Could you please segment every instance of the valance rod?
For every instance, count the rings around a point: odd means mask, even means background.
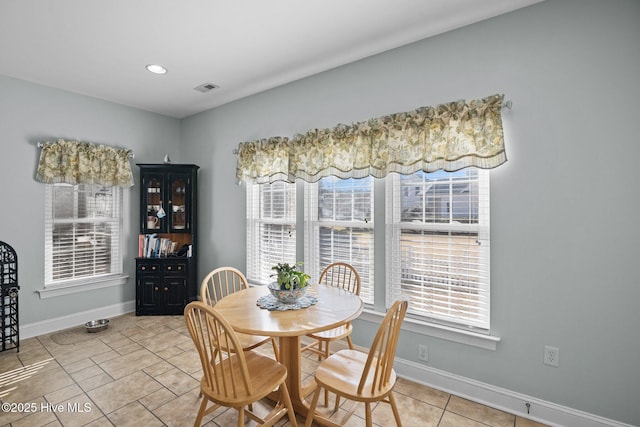
[[[42,148],[44,146],[44,142],[38,142],[37,145],[38,148]],[[129,154],[128,158],[133,159],[135,158],[134,154],[132,153],[130,154]]]

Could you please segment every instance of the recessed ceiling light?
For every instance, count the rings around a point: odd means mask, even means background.
[[[146,66],[146,69],[151,72],[157,74],[165,74],[167,73],[167,69],[159,65],[155,64],[150,64]]]

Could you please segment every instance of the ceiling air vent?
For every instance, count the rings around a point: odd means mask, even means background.
[[[204,93],[208,92],[214,89],[219,88],[219,86],[212,83],[207,83],[203,84],[194,88],[197,91]]]

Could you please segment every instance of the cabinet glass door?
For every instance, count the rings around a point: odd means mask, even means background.
[[[189,219],[190,209],[190,188],[189,175],[172,174],[170,177],[170,202],[171,212],[168,214],[171,216],[170,227],[172,232],[184,232],[190,229]]]
[[[165,214],[163,206],[164,196],[164,190],[162,176],[147,176],[145,182],[143,182],[144,199],[143,206],[146,211],[143,225],[145,232],[157,232],[161,230]]]

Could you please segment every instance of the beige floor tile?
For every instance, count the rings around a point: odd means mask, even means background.
[[[82,427],[113,427],[113,425],[108,419],[105,415],[89,423]]]
[[[91,367],[95,367],[96,363],[90,358],[71,362],[66,362],[62,367],[70,374],[74,374],[74,373],[85,369]]]
[[[152,393],[138,400],[143,406],[152,411],[172,400],[173,400],[177,397],[174,393],[167,389],[163,387]]]
[[[49,369],[45,371],[35,371],[30,376],[18,379],[7,387],[0,389],[0,395],[3,395],[2,399],[6,402],[25,402],[58,390],[75,383],[73,379],[68,375],[64,369],[56,365],[53,369]]]
[[[14,402],[11,400],[2,400],[4,404],[5,402],[15,403],[24,403],[27,408],[14,406],[8,411],[0,411],[0,426],[7,426],[11,423],[14,423],[32,415],[42,412],[40,409],[42,405],[47,403],[42,396],[37,397],[37,398],[26,401]]]
[[[137,372],[87,392],[89,396],[104,413],[108,414],[134,401],[142,398],[161,388],[163,386],[141,371]]]
[[[79,382],[83,380],[97,376],[105,373],[100,367],[96,365],[91,366],[83,369],[70,374],[74,381]]]
[[[152,377],[160,375],[173,369],[176,369],[175,366],[165,361],[160,362],[155,364],[147,367],[142,370]]]
[[[402,394],[440,408],[445,408],[449,400],[450,396],[448,393],[420,384],[402,378],[398,378],[394,390],[395,394]]]
[[[531,420],[518,416],[516,416],[516,422],[515,427],[549,427],[545,424],[544,424]]]
[[[52,355],[44,346],[40,345],[40,347],[34,346],[34,348],[30,350],[21,349],[20,353],[17,353],[18,358],[25,366],[36,362],[42,360],[48,359],[53,357]]]
[[[138,350],[142,348],[142,346],[130,338],[126,337],[122,337],[122,338],[116,341],[105,343],[119,354],[125,354],[130,353],[133,351]]]
[[[440,419],[442,417],[443,409],[404,395],[396,393],[394,396],[402,424],[409,426],[413,425],[428,426],[437,426]],[[372,420],[382,426],[390,426],[395,425],[395,419],[390,404],[384,403],[379,403],[372,412]]]
[[[152,377],[175,394],[180,395],[184,394],[194,389],[199,389],[200,383],[187,374],[176,368],[175,368],[162,374]]]
[[[163,423],[170,427],[174,426],[179,427],[192,425],[195,421],[201,401],[198,395],[200,390],[193,390],[168,402],[152,411]],[[226,408],[222,408],[203,418],[203,425],[218,415],[220,411],[226,410]],[[231,424],[218,424],[222,426],[236,425],[235,422]]]
[[[168,362],[175,366],[179,369],[188,374],[192,374],[201,370],[202,368],[200,360],[197,352],[192,343],[191,345],[192,347],[190,351],[184,352],[180,354],[167,359]]]
[[[102,417],[103,414],[97,406],[91,401],[85,393],[74,397],[58,404],[58,407],[62,410],[56,414],[62,425],[66,427],[72,427],[83,426]]]
[[[47,402],[54,404],[57,404],[84,393],[82,389],[75,383],[56,391],[52,393],[47,394],[44,396]]]
[[[138,343],[154,353],[162,351],[170,347],[185,343],[186,342],[191,342],[191,339],[180,334],[174,330],[168,329],[167,331],[144,339],[138,340]]]
[[[515,416],[511,414],[470,401],[456,396],[452,396],[446,408],[446,410],[479,422],[495,427],[513,427],[515,420]]]
[[[487,425],[479,422],[451,412],[446,411],[443,415],[442,419],[439,424],[439,427],[487,427]]]
[[[0,353],[0,374],[17,369],[21,368],[24,366],[17,354],[12,350]]]
[[[98,339],[94,339],[78,344],[60,346],[54,350],[50,350],[51,353],[62,366],[68,366],[84,359],[87,359],[100,354],[112,350],[105,344]]]
[[[104,372],[100,374],[77,382],[81,389],[86,392],[97,388],[101,386],[105,385],[114,381],[114,379]]]
[[[151,412],[138,402],[133,402],[115,411],[108,415],[109,420],[115,425],[121,427],[139,427],[141,426],[146,427],[163,426],[163,423],[156,417]]]
[[[91,360],[95,362],[93,363],[100,364],[107,361],[121,356],[122,355],[114,350],[110,350],[108,351],[107,351],[91,357]]]
[[[129,354],[144,349],[144,347],[138,343],[136,342],[132,342],[124,346],[116,348],[115,350],[118,354],[123,355]]]
[[[140,349],[140,350],[106,361],[101,364],[102,369],[113,378],[118,379],[131,374],[144,368],[152,365],[161,361],[162,360],[146,349]]]
[[[162,350],[155,352],[156,355],[166,360],[170,358],[181,354],[185,352],[183,350],[177,346],[173,345]],[[195,346],[194,349],[195,351]]]
[[[13,427],[35,427],[47,425],[50,423],[57,422],[57,419],[55,413],[49,412],[38,411],[34,413],[20,419],[12,422],[11,425]],[[2,421],[0,417],[0,425],[2,425]]]

